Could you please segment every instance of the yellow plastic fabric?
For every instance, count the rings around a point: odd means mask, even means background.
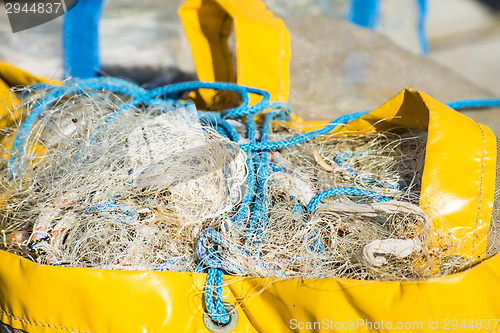
[[[199,80],[207,81],[235,82],[239,84],[264,89],[270,92],[272,101],[287,101],[289,92],[290,35],[283,22],[272,14],[261,1],[255,0],[187,0],[179,10],[186,35],[190,43],[193,58]],[[228,42],[233,25],[234,29],[236,63],[234,65]],[[213,95],[208,92],[203,92],[205,101],[210,101]],[[257,102],[254,97],[251,102]]]
[[[286,332],[290,331],[367,332],[449,332],[453,319],[469,324],[474,319],[474,332],[494,332],[493,326],[500,315],[500,254],[464,272],[424,281],[405,282],[358,281],[341,279],[320,279],[314,280],[245,278],[225,276],[224,299],[236,307],[240,317],[235,332]],[[149,272],[116,271],[61,267],[41,266],[22,258],[0,251],[0,322],[30,332],[208,332],[204,325],[202,291],[206,275],[199,273]],[[437,205],[436,211],[428,209],[435,226],[446,228],[460,238],[464,233],[477,234],[475,255],[482,253],[482,238],[489,222],[494,193],[496,151],[495,138],[490,130],[420,92],[405,90],[381,107],[335,131],[384,130],[400,126],[429,129],[425,168],[423,176],[422,207]],[[411,330],[397,329],[398,323],[415,326]],[[476,218],[484,220],[482,224],[475,223]],[[464,254],[470,254],[473,248],[464,250]],[[491,328],[485,328],[487,319]],[[373,330],[374,324],[381,329]]]
[[[203,325],[201,291],[206,275],[198,273],[144,272],[113,271],[41,266],[1,251],[0,256],[0,320],[10,326],[32,332],[208,332]],[[290,330],[294,323],[321,322],[325,320],[342,323],[363,321],[392,323],[395,329],[398,323],[421,323],[423,329],[406,330],[383,329],[378,332],[450,332],[444,328],[446,319],[469,320],[500,318],[498,303],[500,288],[496,288],[500,274],[500,254],[465,272],[433,280],[413,282],[372,282],[337,279],[304,280],[300,279],[281,280],[225,278],[230,287],[224,287],[225,300],[236,306],[240,317],[235,332],[283,332],[296,331],[309,332],[313,330]],[[323,330],[330,332],[371,332],[363,325],[355,329]],[[428,324],[439,322],[439,329],[430,331]],[[474,332],[494,332],[492,323],[490,329],[475,329]]]

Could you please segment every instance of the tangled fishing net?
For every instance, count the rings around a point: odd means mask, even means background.
[[[38,117],[24,145],[24,151],[16,167],[21,176],[15,178],[4,188],[9,197],[3,204],[3,220],[8,226],[3,232],[23,241],[10,243],[14,246],[27,241],[27,247],[18,246],[18,250],[49,264],[106,268],[161,269],[192,271],[195,266],[193,251],[196,238],[203,223],[228,211],[240,201],[246,178],[245,153],[234,143],[226,139],[210,127],[201,127],[197,114],[189,106],[173,105],[163,102],[140,109],[130,108],[116,114],[125,103],[118,97],[106,92],[96,93],[91,92],[60,99]],[[29,117],[29,105],[37,103],[31,100],[26,103]],[[37,146],[43,147],[44,153],[39,157],[39,150]]]
[[[1,213],[2,249],[44,264],[113,269],[192,271],[213,268],[244,276],[313,278],[336,277],[357,279],[412,280],[450,273],[470,263],[450,260],[457,245],[432,228],[428,215],[418,206],[426,143],[426,132],[403,129],[390,132],[358,134],[343,133],[329,134],[334,127],[312,135],[295,131],[274,120],[288,117],[289,105],[270,102],[266,92],[229,84],[220,85],[195,82],[164,87],[150,92],[118,80],[103,79],[99,81],[70,83],[60,87],[44,86],[21,89],[16,93],[24,100],[19,109],[25,122],[2,130],[4,149],[10,156],[1,163],[2,180]],[[241,95],[241,105],[221,113],[196,111],[194,104],[180,96],[197,88],[232,89]],[[263,98],[257,105],[248,106],[248,93],[260,94]],[[264,110],[270,110],[258,124],[253,117]]]

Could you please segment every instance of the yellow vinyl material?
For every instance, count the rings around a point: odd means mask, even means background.
[[[474,332],[495,332],[500,326],[494,319],[500,318],[500,288],[496,288],[500,282],[500,254],[464,272],[423,281],[403,282],[360,281],[340,279],[272,279],[225,277],[224,299],[236,307],[240,317],[235,332],[307,332],[316,331],[351,332],[449,332],[454,319],[467,324],[474,320]],[[202,289],[207,275],[198,273],[116,271],[65,267],[42,266],[8,253],[0,252],[0,320],[10,326],[32,332],[208,332],[203,323]],[[488,128],[475,122],[420,92],[405,90],[388,102],[372,112],[342,127],[335,128],[335,132],[348,131],[385,130],[400,126],[429,129],[425,168],[423,175],[422,204],[424,208],[436,205],[436,209],[426,210],[432,215],[434,226],[444,228],[459,237],[476,235],[476,244],[468,243],[462,255],[483,254],[484,233],[489,222],[494,192],[496,151],[494,136]],[[412,330],[398,329],[398,325],[414,325]],[[374,325],[383,329],[373,330]],[[481,225],[475,219],[483,219]]]
[[[494,288],[499,284],[500,268],[500,254],[465,272],[427,281],[401,282],[359,281],[340,279],[319,279],[315,280],[289,279],[232,278],[225,276],[224,299],[238,308],[239,320],[235,332],[313,332],[305,326],[315,322],[330,325],[314,331],[342,332],[450,332],[452,319],[467,322],[481,320],[483,327],[470,330],[476,332],[497,332],[500,324],[492,321],[500,317],[498,303],[500,288]],[[0,251],[0,321],[14,327],[30,332],[209,332],[203,325],[202,288],[206,275],[200,273],[136,272],[41,266],[11,254]],[[420,325],[411,330],[397,329],[398,323]],[[387,324],[384,329],[370,331],[369,327],[383,322]],[[438,322],[437,329],[429,329],[429,325]],[[344,325],[343,329],[331,329],[336,325]],[[489,329],[485,327],[486,319],[491,324]],[[386,327],[390,321],[392,328]]]
[[[185,32],[190,44],[192,54],[198,77],[201,81],[235,82],[239,84],[264,89],[270,92],[272,101],[287,101],[289,92],[290,37],[287,29],[282,20],[275,17],[260,0],[187,0],[179,10],[179,14],[182,20]],[[228,45],[232,29],[234,27],[234,38],[236,65]],[[203,96],[206,101],[210,101],[214,93],[204,92]],[[258,101],[253,95],[251,99],[254,103]]]

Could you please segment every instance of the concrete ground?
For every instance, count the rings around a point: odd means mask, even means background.
[[[428,32],[430,47],[430,58],[440,64],[458,72],[470,81],[500,97],[500,12],[494,12],[484,5],[472,0],[432,0],[430,4],[428,27]],[[453,8],[452,15],[440,15],[448,9]]]

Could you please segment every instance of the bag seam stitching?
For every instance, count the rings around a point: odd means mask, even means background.
[[[475,223],[474,230],[477,230],[479,217],[480,217],[480,213],[482,205],[483,188],[484,178],[484,163],[486,152],[486,137],[484,132],[479,123],[475,122],[475,123],[478,127],[482,135],[483,147],[481,158],[481,173],[479,191],[479,199],[476,218]],[[473,251],[473,257],[475,254],[475,250],[476,237],[473,237],[472,245]]]
[[[4,314],[12,319],[16,320],[32,325],[44,327],[52,328],[70,331],[75,332],[86,333],[90,333],[89,331],[77,330],[69,328],[62,327],[46,324],[42,324],[30,321],[16,316],[9,313],[0,307],[0,312],[4,313]]]

